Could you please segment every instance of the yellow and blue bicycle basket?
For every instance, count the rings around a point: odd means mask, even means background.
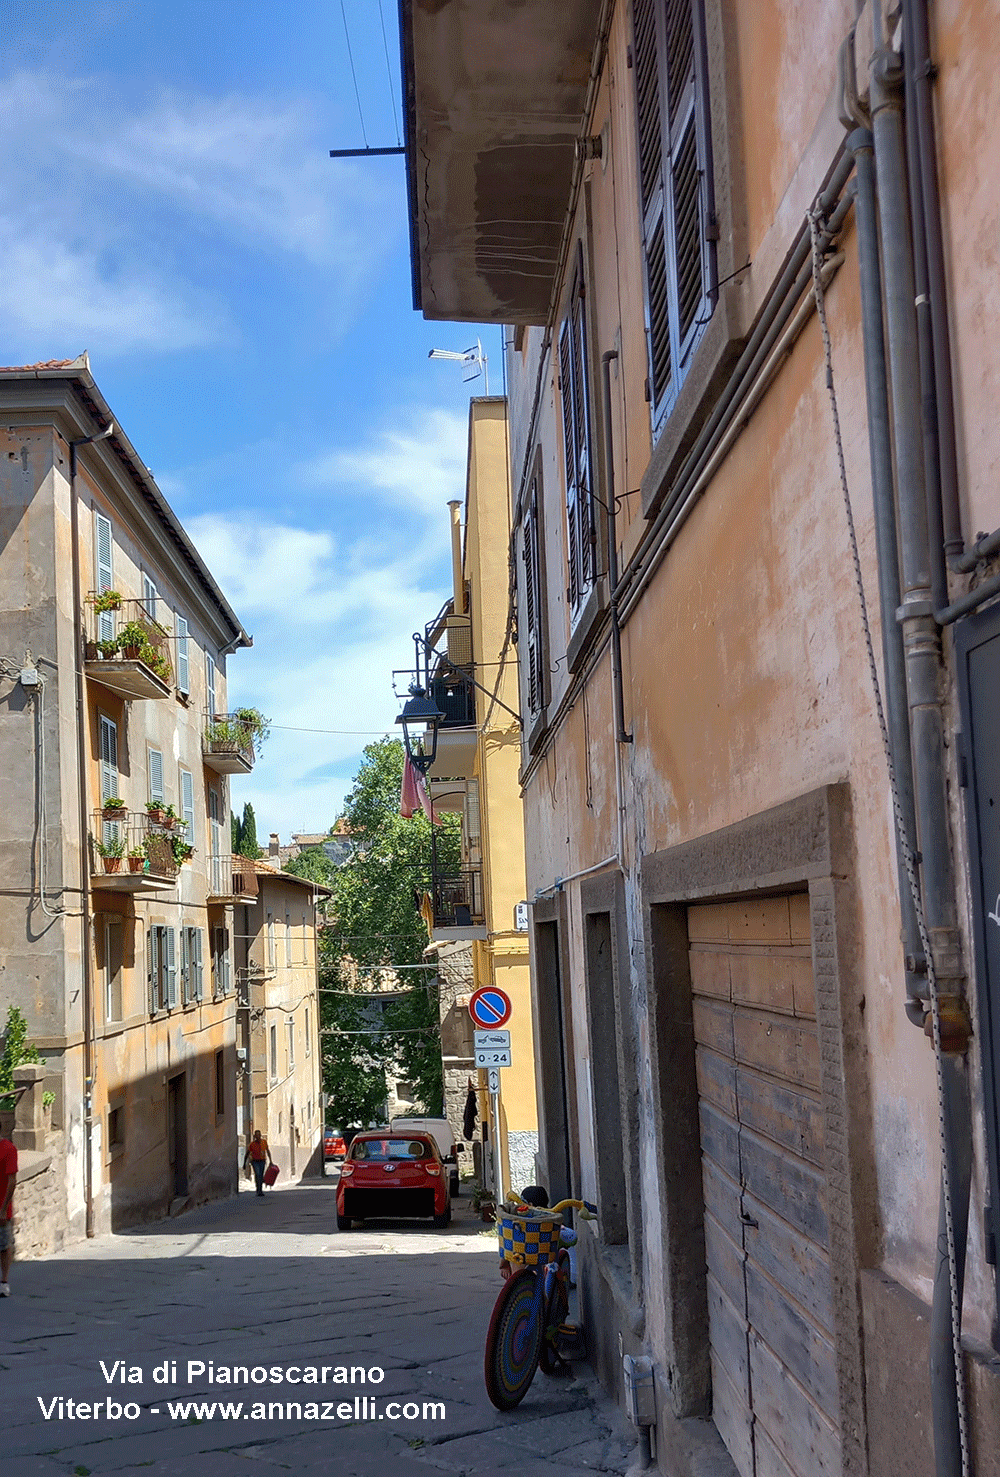
[[[555,1259],[560,1243],[561,1218],[553,1218],[551,1211],[508,1213],[498,1209],[497,1224],[501,1254],[506,1261],[516,1266],[547,1264]]]

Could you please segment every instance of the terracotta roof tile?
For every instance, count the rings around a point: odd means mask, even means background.
[[[28,372],[47,369],[55,369],[66,368],[79,365],[79,358],[71,359],[51,360],[20,366],[0,366],[0,373],[15,373]]]

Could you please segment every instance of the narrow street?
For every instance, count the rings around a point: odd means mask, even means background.
[[[497,1290],[496,1244],[462,1199],[446,1233],[385,1222],[342,1234],[335,1229],[334,1178],[272,1192],[261,1201],[243,1187],[237,1199],[202,1208],[180,1218],[79,1245],[45,1261],[14,1263],[11,1298],[0,1304],[0,1410],[5,1465],[23,1477],[86,1477],[109,1473],[164,1477],[264,1477],[276,1472],[335,1473],[339,1477],[430,1477],[434,1472],[481,1477],[514,1469],[523,1477],[552,1472],[624,1472],[635,1453],[631,1430],[583,1364],[572,1379],[546,1379],[540,1372],[519,1409],[503,1416],[486,1399],[482,1370],[483,1341]],[[277,1401],[302,1405],[280,1421],[265,1407]],[[242,1405],[238,1412],[189,1408],[188,1401]],[[420,1406],[416,1418],[393,1419],[388,1406]],[[236,1383],[222,1383],[223,1371],[245,1367],[258,1376],[235,1374]],[[340,1366],[357,1373],[353,1384],[334,1382]]]

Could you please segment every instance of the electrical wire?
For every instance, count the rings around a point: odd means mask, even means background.
[[[963,1477],[969,1477],[971,1466],[967,1407],[961,1345],[961,1303],[958,1290],[957,1255],[948,1151],[939,987],[918,877],[916,859],[902,809],[876,663],[846,469],[832,363],[832,344],[826,314],[822,277],[823,255],[822,213],[817,205],[808,215],[811,236],[813,289],[824,348],[826,380],[830,400],[833,430],[870,675],[888,775],[895,826],[913,904],[926,966],[937,1086],[941,1155],[942,1198],[944,1203],[951,1312],[951,1327],[962,1469]]]
[[[382,33],[390,96],[393,114],[397,145],[401,144],[400,126],[396,106],[395,92],[389,56],[382,0],[378,0],[378,7]]]
[[[349,60],[361,125],[362,134],[365,146],[369,147],[364,121],[359,89],[351,45],[344,0],[341,0],[341,7]]]

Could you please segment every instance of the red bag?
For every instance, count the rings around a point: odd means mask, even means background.
[[[267,1168],[263,1176],[263,1183],[268,1186],[273,1186],[277,1179],[279,1174],[279,1169],[277,1165],[272,1163]]]

